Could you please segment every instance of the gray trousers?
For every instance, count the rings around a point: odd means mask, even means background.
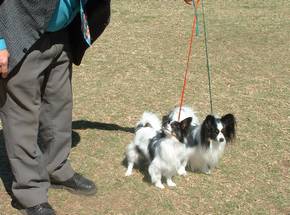
[[[0,79],[0,115],[3,127],[5,143],[9,160],[14,178],[12,186],[12,191],[17,200],[25,207],[31,207],[47,201],[47,192],[50,185],[50,179],[64,181],[72,177],[74,173],[67,159],[69,155],[71,147],[72,100],[71,79],[72,64],[70,58],[69,41],[65,30],[57,32],[44,34],[38,42],[28,51],[24,60],[12,71],[11,76],[7,79]]]

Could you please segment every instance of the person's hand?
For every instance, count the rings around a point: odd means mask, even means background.
[[[0,74],[2,78],[6,78],[8,75],[8,65],[9,53],[7,49],[2,49],[4,50],[0,50]]]
[[[187,4],[191,4],[190,5],[192,4],[192,0],[185,0],[183,1]]]

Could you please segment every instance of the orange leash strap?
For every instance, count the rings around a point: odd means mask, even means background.
[[[180,100],[179,108],[178,121],[180,121],[181,109],[183,105],[184,101],[184,97],[185,91],[187,80],[189,67],[189,63],[192,53],[192,45],[196,29],[197,18],[197,14],[195,14],[194,17],[192,26],[192,30],[190,39],[188,52],[187,59],[186,68],[184,76],[184,81],[181,95]],[[196,7],[197,8],[200,1],[201,0],[197,0]],[[194,2],[193,3],[194,5]]]

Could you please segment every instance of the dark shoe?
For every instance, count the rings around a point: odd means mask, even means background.
[[[49,203],[43,203],[29,208],[27,208],[23,210],[23,214],[30,215],[56,215],[55,211],[53,209]]]
[[[75,173],[71,178],[63,182],[56,181],[52,180],[51,183],[52,187],[55,188],[65,189],[73,193],[85,195],[89,196],[92,195],[96,194],[97,190],[97,189],[94,183],[88,179],[77,173]]]

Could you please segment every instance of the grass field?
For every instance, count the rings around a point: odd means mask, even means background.
[[[209,52],[212,73],[213,109],[216,114],[234,113],[238,120],[238,132],[236,142],[227,148],[218,168],[210,175],[190,173],[185,177],[174,177],[178,187],[172,189],[158,190],[147,181],[142,173],[135,169],[133,177],[124,177],[125,168],[122,164],[125,148],[133,137],[132,129],[145,109],[162,115],[179,102],[193,15],[193,10],[181,0],[146,0],[142,1],[130,0],[113,0],[111,23],[105,32],[87,53],[81,66],[74,68],[73,79],[74,103],[73,120],[73,129],[74,146],[70,158],[73,166],[76,170],[92,179],[97,183],[99,191],[97,195],[89,198],[76,196],[65,191],[49,190],[49,199],[59,215],[132,214],[290,214],[290,1],[251,0],[205,1],[207,21]],[[186,104],[194,107],[201,119],[210,112],[203,35],[195,40],[193,46],[193,54],[190,65],[190,73],[185,96]],[[11,207],[10,198],[1,181],[0,186],[0,215],[20,214]],[[1,146],[0,155],[0,175],[2,180],[9,177],[6,165],[5,155]]]

